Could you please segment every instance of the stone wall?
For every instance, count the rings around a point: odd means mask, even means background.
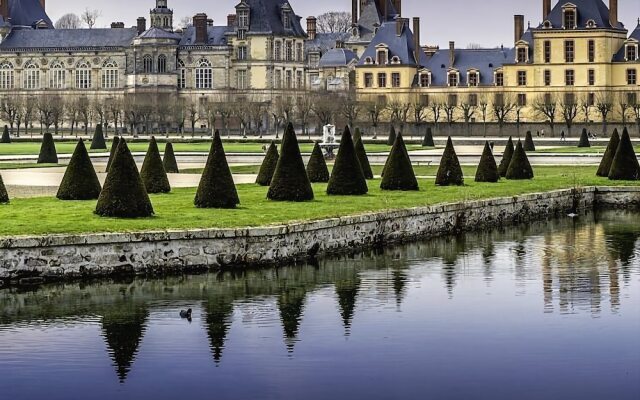
[[[65,278],[91,277],[118,274],[133,274],[179,272],[196,269],[250,267],[283,263],[318,255],[355,250],[380,245],[473,230],[497,228],[512,224],[561,215],[576,209],[590,209],[597,205],[608,206],[640,206],[640,187],[612,188],[597,188],[593,187],[478,201],[472,201],[330,219],[320,221],[271,227],[238,229],[218,229],[121,234],[59,235],[0,239],[0,284],[13,282],[26,283]]]

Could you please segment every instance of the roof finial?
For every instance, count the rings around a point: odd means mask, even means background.
[[[531,22],[529,19],[528,24],[528,29],[532,28],[531,27]]]

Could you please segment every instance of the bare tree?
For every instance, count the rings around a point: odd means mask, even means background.
[[[79,121],[79,99],[76,97],[67,97],[65,116],[68,122],[69,126],[71,130],[71,134],[73,137],[74,133],[77,136],[75,129]]]
[[[424,97],[418,94],[413,96],[413,100],[411,106],[413,113],[413,118],[415,123],[418,127],[422,125],[426,120],[426,114],[428,104],[427,103],[427,96]]]
[[[16,122],[16,118],[19,113],[21,108],[22,98],[17,95],[11,93],[4,96],[0,104],[0,110],[2,117],[2,119],[9,123],[10,128],[13,133]]]
[[[54,131],[56,135],[61,132],[60,128],[63,123],[65,115],[65,102],[62,97],[57,95],[53,95],[51,102],[51,119],[54,127]],[[62,137],[64,137],[64,133],[62,133]]]
[[[627,115],[631,108],[630,102],[629,101],[630,99],[627,92],[619,92],[617,96],[617,101],[618,111],[621,117],[623,127],[627,127]]]
[[[195,135],[195,127],[199,119],[200,119],[199,106],[196,100],[190,99],[185,102],[184,106],[185,118],[189,121],[191,128],[191,136],[194,137]]]
[[[358,100],[356,94],[352,91],[350,91],[340,96],[340,104],[339,109],[340,113],[344,116],[348,123],[352,130],[358,117],[361,111],[361,105]]]
[[[630,93],[631,101],[630,100],[630,105],[634,115],[637,129],[637,132],[640,136],[640,91],[635,91]]]
[[[457,95],[451,94],[446,97],[446,101],[444,101],[442,105],[442,109],[445,113],[445,117],[449,128],[449,134],[451,134],[451,130],[454,122],[455,122],[455,112],[458,107],[458,100]]]
[[[295,113],[302,126],[302,130],[303,134],[308,134],[309,138],[311,137],[308,127],[309,120],[312,112],[313,105],[313,101],[312,97],[307,91],[303,91],[297,98],[295,106]],[[259,108],[259,102],[254,106]]]
[[[470,94],[463,97],[462,101],[460,102],[459,107],[462,112],[465,124],[469,133],[471,132],[471,121],[476,113],[477,107],[477,94]]]
[[[29,128],[31,125],[35,116],[37,109],[37,101],[33,98],[24,98],[21,104],[21,113],[25,129],[25,134],[28,135],[29,133]]]
[[[92,116],[93,108],[89,100],[86,96],[78,97],[77,107],[76,105],[79,115],[79,119],[84,125],[84,133],[86,137],[88,134],[89,126]]]
[[[441,117],[441,113],[443,104],[444,103],[441,96],[434,96],[431,100],[429,104],[429,109],[431,113],[432,119],[434,123],[436,130],[438,130],[439,122],[439,121]]]
[[[550,125],[551,133],[553,136],[555,127],[555,122],[557,115],[558,101],[557,96],[553,93],[547,93],[537,97],[534,103],[533,107],[535,112],[540,116],[545,119],[548,124]]]
[[[563,118],[567,127],[567,131],[568,135],[571,135],[572,125],[573,127],[574,122],[577,117],[579,109],[579,102],[577,101],[575,93],[572,92],[564,93],[564,97],[560,103],[560,110]]]
[[[317,19],[317,28],[318,32],[323,33],[330,33],[347,32],[351,29],[352,20],[351,13],[345,12],[332,11],[320,15]]]
[[[335,116],[337,113],[339,104],[335,101],[334,96],[327,93],[317,93],[314,97],[312,111],[322,126],[331,124],[334,120]]]
[[[596,99],[596,108],[601,116],[602,122],[602,129],[603,135],[607,135],[607,130],[608,118],[613,109],[613,97],[610,91],[606,90],[597,94]]]
[[[103,13],[99,10],[91,10],[87,7],[82,13],[79,18],[87,25],[89,29],[92,29],[96,24],[97,20],[102,14]]]
[[[502,135],[504,125],[508,119],[511,113],[516,107],[516,103],[513,94],[508,92],[499,92],[495,94],[494,100],[492,104],[492,110],[495,117],[498,123],[500,135]]]
[[[488,108],[489,103],[487,95],[483,94],[484,95],[479,96],[478,103],[478,108],[479,108],[483,123],[483,136],[486,137],[487,133]]]
[[[377,128],[379,125],[380,117],[382,113],[386,107],[384,103],[382,103],[375,97],[371,96],[364,101],[364,109],[368,116],[371,121],[374,132],[373,139],[377,139]]]
[[[94,114],[97,118],[97,120],[102,126],[106,133],[110,118],[111,115],[108,103],[111,99],[106,100],[101,98],[95,98],[91,103],[92,110]]]
[[[54,25],[56,29],[78,29],[82,28],[83,23],[79,16],[73,13],[67,13],[61,17],[56,21]]]
[[[590,119],[591,114],[592,106],[590,99],[589,93],[582,93],[579,97],[579,108],[581,112],[584,117],[584,122],[587,127],[590,125],[591,117]]]
[[[123,101],[120,97],[116,98],[112,98],[107,102],[108,112],[112,121],[114,122],[114,134],[117,135],[118,133],[118,122],[122,123],[122,119]],[[105,129],[105,133],[107,132]]]
[[[259,99],[256,99],[251,110],[251,120],[253,125],[258,133],[260,138],[262,138],[264,123],[267,111],[267,104]],[[307,100],[304,100],[305,103],[308,103],[309,111],[311,106],[311,101],[309,96],[307,96]]]
[[[179,28],[185,30],[192,26],[193,22],[193,21],[192,17],[187,16],[180,18],[178,25]]]
[[[38,97],[37,103],[37,107],[41,131],[43,127],[47,132],[54,123],[53,118],[53,106],[54,108],[53,102],[55,101],[54,96],[50,95],[43,95]]]

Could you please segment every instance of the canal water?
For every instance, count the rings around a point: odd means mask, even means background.
[[[0,398],[9,400],[34,399],[438,399],[640,399],[640,215],[623,212],[604,212],[572,220],[568,218],[495,231],[433,240],[298,266],[242,272],[238,271],[194,276],[47,285],[39,288],[15,288],[0,290]],[[191,308],[192,320],[182,319],[179,312]]]

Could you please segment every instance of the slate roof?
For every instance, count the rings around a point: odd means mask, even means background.
[[[207,45],[216,46],[222,46],[227,45],[227,40],[225,36],[227,33],[232,31],[232,28],[225,26],[211,26],[207,27],[208,37],[208,41]],[[179,43],[179,46],[186,46],[199,45],[195,43],[196,38],[196,34],[195,27],[191,26],[184,30],[182,37]]]
[[[365,65],[365,59],[369,56],[372,60],[376,60],[376,46],[383,44],[387,45],[389,50],[389,60],[396,56],[400,59],[400,63],[406,65],[416,65],[416,61],[414,55],[414,36],[409,27],[405,25],[399,37],[396,32],[396,21],[384,23],[367,48],[360,59],[359,65]],[[419,64],[423,66],[426,65],[428,58],[422,50]]]
[[[9,0],[9,12],[11,19],[11,24],[14,26],[24,26],[33,27],[38,21],[43,20],[51,28],[55,28],[52,22],[41,5],[39,0]]]
[[[141,38],[156,39],[172,39],[178,41],[182,39],[182,36],[179,34],[167,31],[157,27],[153,27],[142,33],[139,37]]]
[[[347,41],[351,37],[351,33],[338,32],[333,33],[317,33],[314,40],[307,40],[305,43],[305,51],[319,51],[323,53],[335,47],[337,41]]]
[[[625,44],[619,50],[613,57],[613,61],[618,62],[626,62],[625,59],[626,53],[625,55],[626,48]],[[628,38],[630,39],[634,39],[638,41],[640,41],[640,20],[638,24],[638,25]]]
[[[375,26],[381,26],[383,22],[382,10],[379,10],[376,4],[375,0],[367,0],[363,6],[358,21],[359,37],[358,39],[362,41],[371,41],[375,35]],[[387,4],[388,12],[388,20],[392,20],[398,15],[391,0],[385,0],[389,3]]]
[[[281,17],[281,7],[289,2],[286,0],[243,0],[250,8],[250,24],[248,33],[269,33],[278,35],[291,34],[299,36],[307,36],[300,23],[301,18],[293,13],[291,21],[291,30],[285,30]]]
[[[352,51],[348,49],[340,48],[335,48],[326,52],[321,58],[319,62],[319,67],[342,67],[346,66],[355,59],[357,59],[356,54]]]
[[[508,63],[513,62],[515,56],[514,49],[506,49],[498,48],[496,49],[455,49],[454,68],[458,69],[460,73],[460,86],[464,86],[468,84],[467,79],[467,70],[475,68],[480,72],[480,85],[492,85],[494,81],[494,70]],[[431,82],[432,86],[445,86],[448,84],[449,56],[449,49],[443,49],[436,52],[427,62],[426,66],[431,72]]]
[[[33,50],[44,49],[75,48],[110,48],[125,47],[130,45],[132,41],[137,35],[137,30],[134,28],[126,28],[124,29],[52,29],[36,30],[32,29],[16,30],[12,30],[5,40],[0,45],[0,51],[8,51],[18,49]]]
[[[609,21],[609,9],[602,0],[569,0],[558,2],[549,15],[544,19],[550,21],[554,29],[560,29],[563,25],[563,15],[562,8],[567,2],[576,5],[578,11],[577,26],[578,29],[586,28],[588,20],[592,20],[596,23],[596,28],[610,28],[612,27]],[[624,29],[624,25],[622,23],[618,23],[618,25],[612,28]],[[538,27],[542,29],[542,24]]]

